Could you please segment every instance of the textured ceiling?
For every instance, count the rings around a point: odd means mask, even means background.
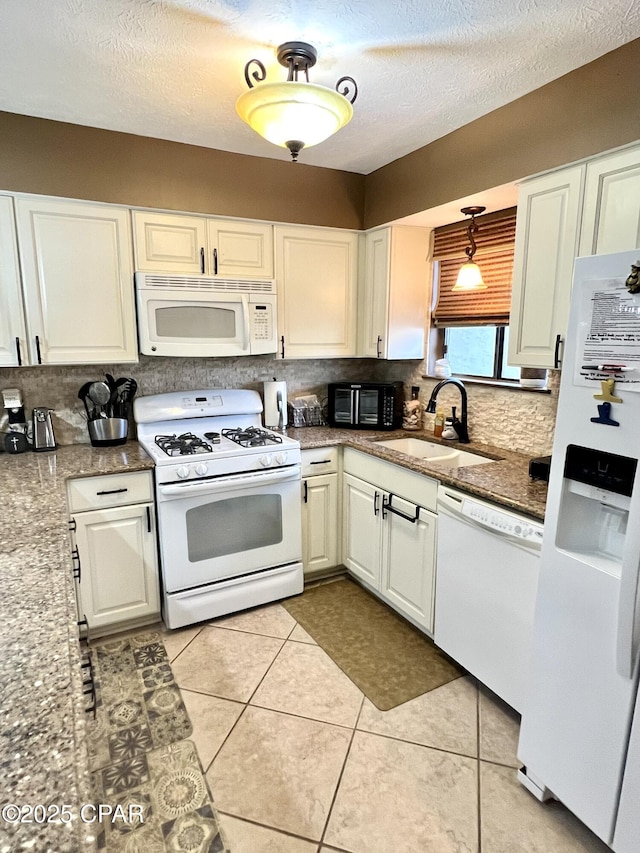
[[[332,139],[302,152],[300,162],[366,174],[420,147],[635,38],[640,37],[640,4],[635,0],[394,0],[269,0],[0,0],[0,109],[25,114],[254,155],[289,160],[288,152],[263,141],[236,116],[235,100],[246,88],[243,71],[246,60],[256,56],[266,64],[269,81],[284,79],[285,70],[275,61],[274,47],[287,40],[306,40],[318,48],[318,63],[310,72],[311,82],[333,87],[340,76],[352,75],[360,87],[351,123]]]

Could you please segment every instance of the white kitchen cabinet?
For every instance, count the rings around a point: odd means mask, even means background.
[[[71,480],[68,485],[68,497],[72,518],[72,531],[79,612],[87,621],[89,631],[95,635],[151,622],[159,618],[160,611],[158,569],[152,480],[149,472],[131,473]],[[85,509],[92,505],[97,508]]]
[[[357,295],[358,234],[344,230],[291,226],[275,226],[276,272],[278,295],[278,325],[280,336],[280,358],[327,358],[352,357],[356,355],[357,337],[356,307]]]
[[[577,165],[542,175],[522,183],[519,189],[508,363],[525,367],[551,368],[561,366],[562,346],[566,332],[575,257],[610,253],[640,248],[640,146],[636,145],[594,158]]]
[[[313,576],[337,566],[340,562],[339,515],[340,496],[338,482],[338,448],[319,448],[302,450],[302,535],[303,569],[306,576]]]
[[[640,146],[618,151],[587,163],[585,181],[584,202],[579,250],[579,255],[605,254],[628,250],[640,247]]]
[[[142,271],[172,272],[192,275],[203,274],[233,279],[270,279],[274,277],[273,260],[273,228],[272,224],[239,220],[221,220],[202,217],[147,211],[133,210],[133,217],[136,269]]]
[[[508,357],[509,364],[525,367],[550,368],[557,367],[560,354],[560,344],[565,335],[568,317],[574,260],[577,254],[585,165],[579,165],[535,178],[520,185],[518,199]]]
[[[35,197],[16,197],[15,202],[19,252],[21,264],[28,336],[28,353],[23,353],[23,362],[28,356],[31,364],[86,364],[134,362],[138,359],[135,320],[132,255],[129,212],[119,207]]]
[[[431,635],[433,630],[435,578],[437,481],[346,448],[344,454],[343,503],[343,562],[350,572],[397,611],[422,630]]]
[[[26,330],[22,302],[20,275],[12,197],[0,195],[0,367],[18,366],[24,362],[23,355],[27,353],[26,340]]]
[[[427,307],[430,293],[428,256],[429,246],[429,229],[399,226],[383,228],[368,232],[365,236],[365,256],[359,303],[359,356],[387,359],[423,359],[425,352],[425,334]]]

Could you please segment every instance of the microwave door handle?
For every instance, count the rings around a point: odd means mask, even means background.
[[[246,295],[242,293],[241,298],[243,314],[243,350],[249,352],[250,348],[250,315],[248,299]]]
[[[354,414],[354,418],[353,423],[359,425],[360,423],[360,389],[355,389],[355,397]]]

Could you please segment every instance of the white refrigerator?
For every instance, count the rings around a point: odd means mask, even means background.
[[[639,563],[640,557],[640,293],[630,292],[634,282],[633,266],[640,266],[640,252],[636,251],[576,259],[570,317],[563,361],[535,612],[531,678],[523,713],[518,755],[524,765],[519,778],[541,800],[552,793],[618,853],[637,853],[640,849],[640,706],[638,702],[638,650],[640,643]]]

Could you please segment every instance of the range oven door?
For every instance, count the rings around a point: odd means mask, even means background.
[[[164,588],[167,593],[188,589],[278,566],[300,561],[302,552],[301,539],[300,465],[269,471],[262,471],[215,479],[158,486],[158,514]]]

